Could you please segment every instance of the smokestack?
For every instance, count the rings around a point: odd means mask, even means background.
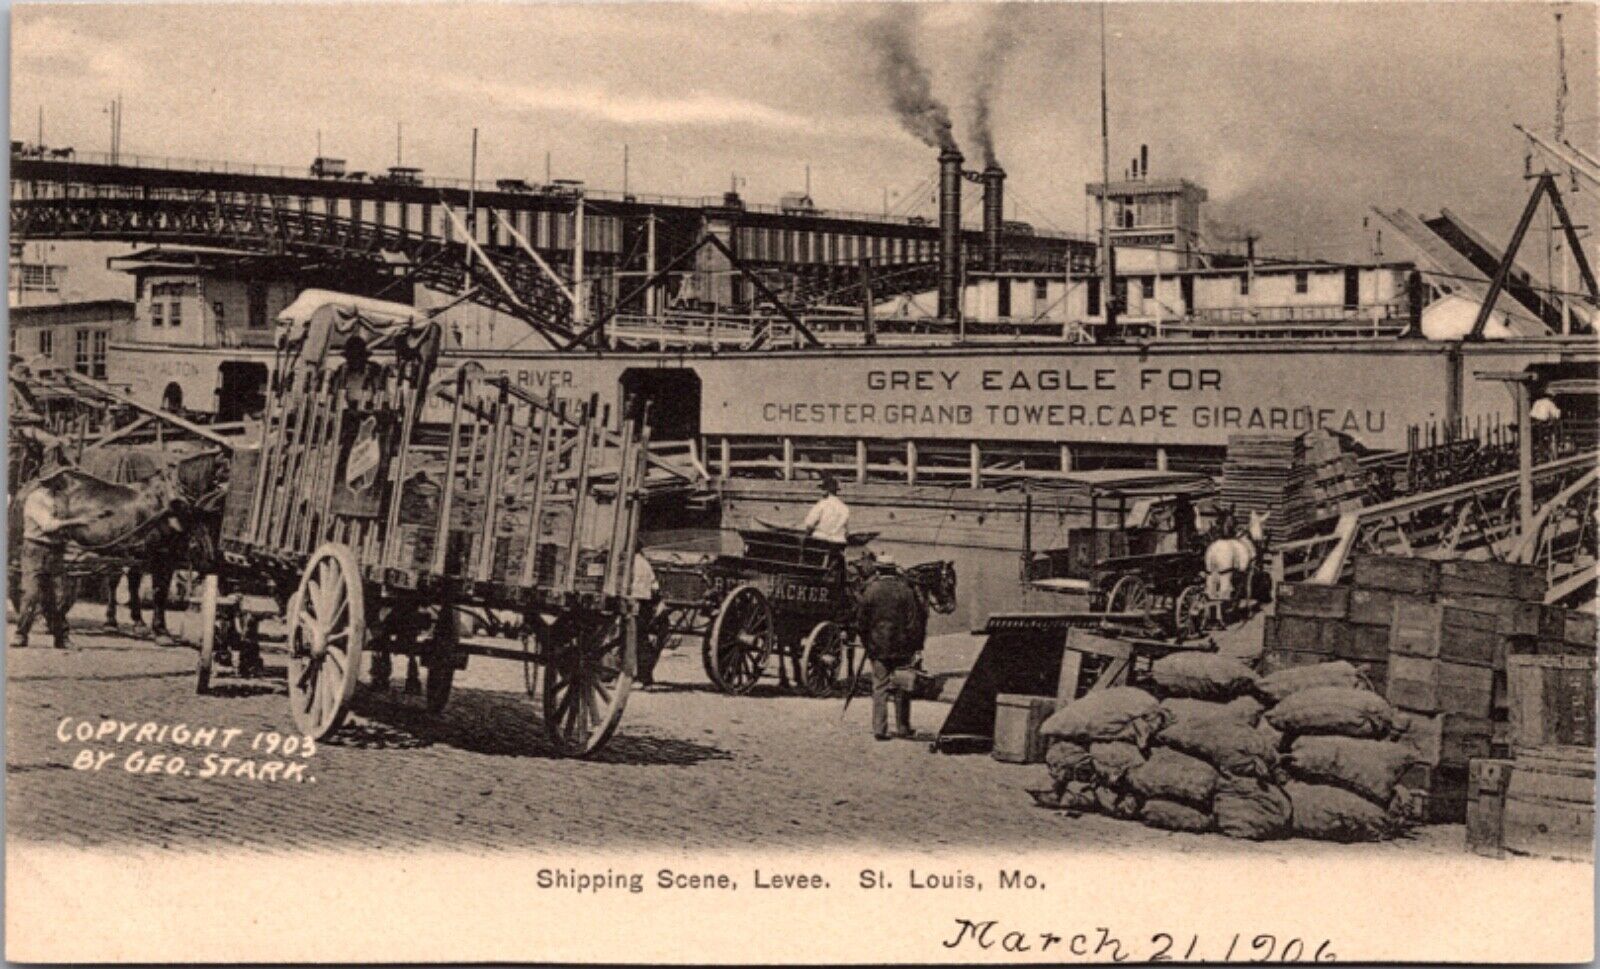
[[[953,320],[958,319],[960,306],[960,281],[962,272],[961,191],[963,155],[952,146],[944,149],[939,155],[940,177],[939,184],[940,258],[938,298],[938,315],[940,319]]]
[[[1141,178],[1147,180],[1149,168],[1148,163],[1149,154],[1147,145],[1140,145],[1140,156],[1139,169],[1141,173]]]
[[[984,188],[983,207],[983,223],[986,267],[993,272],[1000,269],[1002,252],[1001,239],[1004,211],[1003,200],[1005,173],[996,163],[990,162],[981,175]]]

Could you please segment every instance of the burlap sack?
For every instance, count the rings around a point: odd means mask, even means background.
[[[1298,691],[1266,711],[1265,718],[1277,729],[1288,735],[1323,734],[1373,738],[1386,736],[1393,730],[1395,718],[1394,710],[1385,699],[1368,690],[1358,688],[1321,686]]]
[[[1160,726],[1163,721],[1158,702],[1145,691],[1129,687],[1115,687],[1094,691],[1060,708],[1041,725],[1042,736],[1060,738],[1082,744],[1119,740],[1135,743],[1142,748],[1148,746],[1149,738]]]
[[[1179,652],[1154,660],[1150,670],[1150,678],[1164,696],[1224,701],[1246,694],[1254,688],[1256,680],[1255,673],[1239,660],[1211,653],[1189,653]]]

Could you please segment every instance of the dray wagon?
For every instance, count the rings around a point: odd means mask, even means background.
[[[497,657],[543,668],[544,733],[561,753],[583,755],[602,748],[620,721],[636,669],[636,609],[628,596],[647,464],[647,433],[637,415],[613,432],[595,399],[570,408],[468,364],[430,389],[440,341],[440,326],[426,319],[380,321],[330,305],[287,335],[269,394],[261,448],[237,451],[224,510],[221,579],[230,583],[269,582],[286,605],[287,673],[291,714],[303,733],[319,739],[342,725],[357,687],[363,658],[372,654],[372,679],[386,682],[394,655],[422,665],[427,708],[440,712],[470,654]],[[476,609],[518,648],[462,639],[460,614]],[[423,420],[430,397],[441,398],[451,417],[441,425]],[[216,648],[219,619],[205,626],[201,661]],[[217,582],[206,584],[214,604]]]
[[[1201,634],[1207,608],[1204,543],[1196,528],[1196,503],[1214,490],[1209,478],[1195,474],[1141,472],[1120,476],[1104,483],[1090,480],[1087,487],[1087,526],[1071,530],[1066,547],[1033,551],[1030,537],[1025,538],[1024,579],[1033,588],[1075,597],[1083,603],[1085,625],[1110,622],[1150,628],[1182,640]]]
[[[667,555],[653,561],[661,589],[662,606],[650,634],[664,642],[675,637],[700,640],[703,665],[708,678],[721,692],[748,694],[776,657],[780,679],[792,681],[809,696],[830,696],[845,690],[850,675],[846,652],[856,642],[853,619],[856,562],[869,556],[865,548],[877,533],[852,534],[845,547],[813,538],[802,530],[761,523],[761,527],[738,531],[745,549],[741,555]]]

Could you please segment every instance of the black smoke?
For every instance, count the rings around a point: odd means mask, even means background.
[[[916,55],[911,34],[911,15],[903,10],[893,9],[876,18],[868,26],[867,37],[878,57],[878,74],[890,97],[891,106],[906,129],[929,146],[944,149],[956,149],[948,107],[931,93],[931,76]]]

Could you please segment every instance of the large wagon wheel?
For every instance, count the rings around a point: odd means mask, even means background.
[[[714,684],[724,692],[737,695],[747,694],[759,679],[774,645],[775,630],[771,608],[766,596],[756,585],[745,583],[732,590],[719,607],[703,647],[703,659]]]
[[[199,695],[208,694],[214,660],[216,641],[218,637],[217,622],[219,590],[219,580],[215,573],[204,576],[201,587],[200,630],[200,647],[197,661],[196,690]]]
[[[310,558],[288,609],[289,643],[288,680],[291,711],[297,726],[309,737],[320,740],[342,724],[359,678],[359,665],[366,635],[363,585],[353,554],[345,544],[327,543],[318,548]]]
[[[546,736],[562,755],[583,756],[597,752],[612,736],[621,718],[637,669],[637,628],[633,615],[615,616],[575,616],[558,623],[548,634],[550,645],[543,676],[543,717]]]
[[[814,697],[840,696],[848,687],[848,672],[845,661],[845,632],[839,624],[831,621],[822,621],[817,624],[805,638],[798,664],[797,680],[807,694]]]
[[[1205,587],[1202,582],[1184,587],[1177,596],[1174,605],[1173,614],[1175,634],[1180,641],[1198,637],[1203,630],[1209,608]]]
[[[1150,607],[1150,594],[1146,583],[1138,575],[1125,575],[1118,579],[1111,589],[1107,599],[1107,611],[1114,613],[1145,613]]]

